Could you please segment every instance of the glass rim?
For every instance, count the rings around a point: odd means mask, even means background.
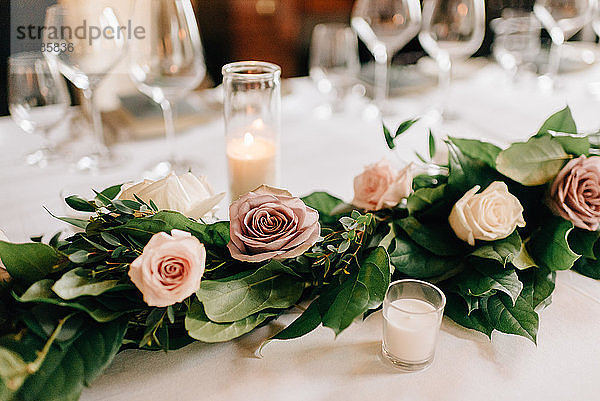
[[[226,64],[222,68],[222,73],[223,77],[231,77],[235,79],[244,80],[256,81],[277,78],[281,75],[281,67],[273,63],[261,61],[239,61]]]
[[[435,309],[432,311],[424,312],[420,312],[408,311],[392,304],[392,302],[388,302],[388,306],[405,313],[413,315],[425,315],[434,313],[438,313],[445,308],[446,302],[446,297],[443,291],[438,287],[431,283],[422,280],[414,279],[401,279],[390,283],[386,292],[384,299],[386,299],[389,291],[391,287],[397,284],[410,283],[420,284],[420,285],[434,289],[440,296],[441,301],[439,306],[432,305]],[[430,302],[424,301],[430,304]]]

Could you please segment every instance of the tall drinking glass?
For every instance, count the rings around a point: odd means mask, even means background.
[[[534,7],[534,13],[549,34],[552,41],[547,73],[546,75],[551,81],[554,87],[555,80],[559,71],[561,55],[564,43],[587,24],[592,20],[596,0],[536,0]]]
[[[421,31],[419,35],[419,40],[424,49],[437,62],[439,75],[440,101],[439,110],[441,118],[452,119],[452,113],[447,110],[447,100],[451,84],[453,62],[466,59],[475,53],[481,45],[485,34],[485,7],[484,0],[424,0],[423,7],[423,22]]]
[[[63,120],[70,102],[64,80],[56,71],[51,69],[41,52],[25,52],[12,55],[8,61],[8,100],[10,114],[17,125],[27,133],[41,134],[43,141],[42,148],[27,156],[26,160],[27,164],[45,167],[53,154],[53,145],[49,138],[49,132]]]
[[[360,69],[360,64],[358,52],[358,44],[356,33],[347,25],[339,23],[330,23],[328,24],[319,24],[314,28],[312,36],[309,59],[309,66],[310,76],[316,84],[319,91],[331,99],[330,109],[334,112],[342,110],[344,100],[352,86],[356,82]]]
[[[279,180],[279,146],[281,110],[280,67],[270,63],[254,61],[230,63],[223,67],[224,107],[225,134],[231,199],[235,200],[244,194],[262,185],[278,186]]]
[[[166,159],[151,167],[151,174],[156,178],[167,175],[170,171],[183,172],[192,169],[198,164],[194,161],[184,160],[178,155],[175,145],[174,103],[185,96],[202,82],[206,72],[200,35],[194,12],[190,0],[136,0],[134,15],[134,25],[145,27],[146,38],[132,44],[130,55],[130,75],[139,90],[161,106],[164,118],[166,142],[168,155]]]
[[[104,6],[102,1],[85,2],[85,7],[73,3],[68,6],[56,5],[49,7],[46,12],[43,49],[49,63],[56,65],[59,71],[77,87],[82,90],[91,116],[93,136],[93,148],[90,153],[79,160],[77,167],[82,170],[97,170],[115,166],[105,143],[100,112],[96,103],[94,95],[96,90],[109,71],[120,61],[125,49],[125,34],[112,8]]]
[[[375,58],[375,102],[383,114],[392,114],[387,104],[390,72],[393,55],[406,45],[419,31],[421,20],[421,10],[419,0],[357,0],[352,13],[351,24],[353,28]]]

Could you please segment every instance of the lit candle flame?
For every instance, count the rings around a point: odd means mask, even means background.
[[[250,146],[254,144],[254,137],[250,132],[246,132],[244,135],[244,145],[246,146]]]
[[[261,118],[257,118],[252,124],[252,128],[256,129],[260,129],[259,130],[264,128],[264,123],[262,119]]]

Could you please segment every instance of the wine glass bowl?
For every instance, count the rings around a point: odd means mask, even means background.
[[[352,13],[351,24],[353,28],[375,58],[375,101],[383,115],[387,113],[387,104],[390,70],[393,56],[413,38],[418,34],[421,23],[421,9],[419,0],[357,0]]]
[[[153,166],[147,175],[157,179],[173,170],[187,171],[194,166],[194,161],[181,160],[175,149],[174,102],[182,98],[201,83],[205,76],[206,70],[200,34],[193,9],[189,0],[148,0],[146,1],[137,1],[134,12],[134,21],[137,26],[144,26],[147,36],[143,39],[135,42],[131,47],[129,58],[129,73],[138,90],[160,105],[163,113],[167,146],[169,154],[168,159]]]
[[[63,120],[70,102],[65,84],[63,80],[56,71],[52,69],[40,52],[25,52],[12,55],[8,61],[9,68],[8,79],[8,100],[11,117],[22,130],[30,134],[40,134],[44,141],[41,149],[27,156],[27,164],[43,167],[48,164],[48,160],[52,155],[53,145],[49,139],[49,132]]]
[[[95,101],[95,91],[110,70],[114,68],[120,60],[125,50],[125,34],[121,25],[112,8],[104,6],[102,1],[85,3],[85,8],[82,4],[55,5],[46,9],[46,16],[42,50],[49,63],[53,65],[83,93],[91,120],[94,144],[92,153],[81,158],[76,167],[82,170],[95,170],[109,168],[115,166],[105,142],[100,112]]]
[[[327,24],[319,24],[313,29],[309,58],[309,74],[320,92],[332,99],[332,104],[328,105],[329,111],[337,111],[343,109],[343,102],[349,91],[356,80],[360,71],[360,64],[358,52],[358,42],[355,32],[347,25],[339,23],[331,23]]]

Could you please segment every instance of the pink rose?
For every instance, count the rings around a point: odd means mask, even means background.
[[[182,301],[199,289],[201,278],[205,270],[206,252],[204,246],[194,237],[189,233],[178,230],[172,230],[171,235],[161,232],[154,235],[144,248],[143,253],[130,265],[129,276],[133,282],[143,295],[144,301],[150,306],[165,307]]]
[[[548,203],[552,211],[563,218],[573,222],[576,227],[591,231],[597,231],[600,225],[600,157],[594,156],[588,158],[583,155],[568,162],[566,166],[561,170],[553,182],[549,194]]]
[[[293,197],[289,192],[263,186],[243,196],[230,205],[230,240],[228,247],[233,258],[239,260],[249,262],[259,262],[274,258],[278,260],[292,258],[302,255],[320,239],[320,232],[319,215],[317,211],[307,206],[301,199]]]
[[[400,171],[393,169],[390,165],[388,161],[384,159],[377,163],[367,166],[363,172],[354,179],[354,197],[352,204],[357,207],[369,211],[375,211],[396,206],[401,202],[403,198],[407,198],[412,192],[412,183],[414,176],[414,167],[412,163]]]

